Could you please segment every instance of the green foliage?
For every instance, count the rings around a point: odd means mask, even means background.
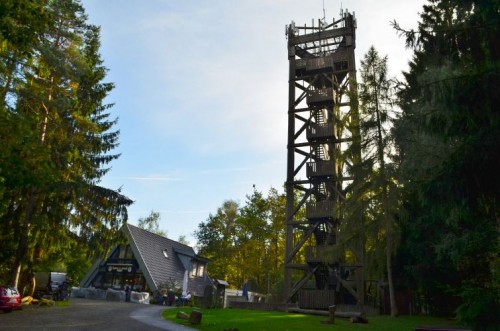
[[[470,324],[477,320],[477,330],[488,330],[498,325],[498,321],[485,319],[493,308],[498,310],[498,299],[492,301],[490,296],[480,294],[490,292],[498,298],[499,285],[497,271],[499,255],[499,190],[498,161],[500,157],[500,95],[497,90],[500,85],[500,49],[498,45],[500,22],[498,18],[499,1],[432,0],[424,7],[418,31],[400,31],[417,48],[399,96],[403,112],[395,124],[394,132],[402,168],[400,179],[414,200],[407,203],[413,225],[406,228],[404,236],[413,240],[405,244],[405,253],[412,251],[403,268],[415,271],[422,293],[429,293],[432,288],[441,287],[451,296],[461,296],[461,305],[457,312],[460,319]],[[421,251],[410,246],[417,244],[417,237],[427,246]],[[432,280],[423,276],[432,269],[441,269],[440,273],[434,274]],[[450,274],[456,275],[451,282]]]
[[[215,215],[210,214],[207,220],[199,224],[198,229],[194,234],[198,241],[199,254],[211,259],[210,270],[211,277],[227,280],[234,288],[240,288],[246,279],[250,280],[254,286],[253,291],[267,292],[282,279],[283,272],[285,217],[285,195],[272,188],[267,197],[254,188],[253,195],[248,195],[245,205],[241,207],[234,201],[225,201]]]
[[[152,210],[149,216],[148,216],[144,218],[139,218],[138,223],[138,227],[159,235],[165,237],[167,236],[167,233],[159,228],[159,222],[161,218],[160,213]]]
[[[360,113],[359,121],[361,132],[361,161],[353,167],[354,179],[347,196],[345,212],[347,222],[342,223],[339,237],[341,244],[354,247],[350,249],[357,255],[357,260],[362,262],[366,279],[379,279],[387,277],[389,288],[391,311],[391,316],[397,316],[392,266],[392,259],[399,240],[399,228],[398,219],[403,215],[401,189],[395,177],[398,163],[391,162],[392,140],[390,129],[394,115],[393,107],[394,99],[391,94],[392,84],[387,75],[387,57],[381,57],[372,45],[361,61],[361,80],[358,86],[359,92],[358,96]]]
[[[390,136],[388,132],[390,123],[393,118],[393,114],[392,107],[394,102],[391,92],[391,82],[387,76],[388,56],[381,57],[378,53],[376,49],[372,46],[361,61],[361,81],[358,85],[359,89],[359,98],[361,115],[360,118],[360,124],[362,136],[362,145],[363,159],[365,162],[369,161],[380,168],[383,169],[390,150]]]
[[[236,219],[239,215],[239,207],[237,203],[229,200],[224,202],[215,215],[210,214],[208,218],[205,222],[201,222],[198,226],[198,230],[193,233],[198,242],[198,253],[212,260],[210,267],[210,275],[215,278],[228,280],[232,284],[238,284],[237,272],[235,262],[235,248],[234,238],[236,235],[235,223]]]
[[[106,71],[99,54],[100,41],[99,28],[86,23],[86,17],[80,2],[71,0],[44,1],[40,0],[7,1],[0,3],[0,222],[0,243],[1,279],[16,284],[21,274],[28,275],[34,270],[57,267],[63,261],[74,279],[82,276],[82,267],[89,264],[92,258],[105,254],[116,237],[116,233],[127,218],[126,207],[133,202],[116,191],[98,186],[99,182],[109,169],[106,165],[119,156],[110,153],[118,143],[118,131],[113,131],[116,120],[110,118],[109,105],[102,103],[113,88],[113,84],[104,82]],[[19,284],[21,292],[24,283]]]
[[[177,242],[178,242],[185,245],[190,246],[190,242],[187,239],[186,235],[180,235],[177,240]]]
[[[10,46],[22,55],[30,55],[34,50],[32,46],[36,38],[53,24],[51,18],[51,14],[47,9],[48,0],[3,0],[0,4],[0,44],[3,46]]]
[[[476,330],[495,331],[499,331],[500,321],[500,298],[500,291],[498,288],[494,291],[493,291],[475,286],[470,287],[465,285],[460,294],[463,301],[462,305],[458,308],[457,313],[461,320],[472,327]]]

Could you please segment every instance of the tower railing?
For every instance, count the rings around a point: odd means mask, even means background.
[[[335,175],[335,162],[331,160],[327,161],[323,161],[311,162],[307,163],[307,177],[309,178],[320,177],[330,177]]]
[[[330,87],[331,88],[324,88],[320,89],[310,90],[307,96],[307,105],[329,104],[333,102],[334,100],[334,89]]]
[[[335,201],[331,200],[324,200],[326,201],[311,202],[306,204],[306,216],[309,220],[321,218],[333,218],[335,205]]]
[[[334,136],[334,128],[333,123],[320,124],[312,123],[307,127],[306,136],[306,137],[309,141],[319,139],[326,138],[330,138]]]

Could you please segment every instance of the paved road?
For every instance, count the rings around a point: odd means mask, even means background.
[[[10,313],[0,313],[0,330],[33,330],[40,331],[44,330],[51,331],[76,330],[103,330],[110,331],[117,330],[124,331],[148,330],[155,331],[159,330],[182,331],[194,330],[189,328],[166,321],[161,316],[161,312],[167,307],[155,305],[143,305],[131,303],[81,299],[71,299],[72,303],[69,307],[28,307],[20,311],[14,311]]]

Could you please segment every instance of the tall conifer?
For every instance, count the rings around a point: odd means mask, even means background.
[[[496,0],[488,1],[432,0],[424,6],[418,31],[403,31],[396,23],[396,27],[406,37],[408,44],[415,46],[415,52],[400,95],[402,114],[395,125],[395,135],[403,170],[401,179],[407,187],[411,187],[418,200],[413,202],[412,216],[422,229],[414,233],[422,233],[422,241],[433,239],[426,245],[432,248],[432,255],[422,256],[414,255],[420,266],[432,264],[444,266],[450,265],[458,279],[457,283],[447,284],[435,273],[433,281],[449,287],[447,291],[461,297],[461,305],[458,312],[461,319],[479,330],[492,330],[500,324],[498,311],[500,311],[499,247],[500,183],[498,173],[500,154],[500,42],[500,2]],[[428,237],[424,228],[433,223],[433,235]]]
[[[1,190],[0,219],[9,225],[8,230],[1,230],[2,235],[11,235],[11,241],[17,244],[2,244],[14,258],[2,258],[2,263],[11,264],[3,270],[11,270],[11,283],[17,286],[21,272],[30,275],[36,269],[45,268],[64,259],[69,261],[70,246],[77,242],[85,251],[90,241],[98,234],[101,248],[111,245],[112,238],[126,218],[126,207],[133,202],[116,191],[98,186],[101,178],[108,171],[107,164],[119,156],[111,153],[118,143],[119,132],[112,130],[117,121],[110,118],[109,106],[103,101],[113,88],[113,84],[104,82],[106,71],[99,54],[99,28],[86,23],[86,17],[80,2],[75,0],[20,0],[2,2],[4,17],[0,17],[0,69],[1,96],[0,118],[2,123],[0,134],[1,150],[0,174]],[[26,35],[19,35],[19,31],[26,31]],[[19,30],[11,27],[13,21]]]

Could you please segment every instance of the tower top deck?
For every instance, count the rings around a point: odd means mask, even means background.
[[[336,51],[341,41],[348,42],[348,46],[355,47],[354,43],[355,37],[356,24],[355,12],[351,13],[346,10],[341,10],[340,15],[340,19],[336,20],[333,18],[332,23],[328,23],[325,17],[316,21],[313,19],[310,26],[306,25],[302,26],[297,25],[293,20],[288,26],[287,24],[285,33],[288,40],[288,46],[300,51],[295,53],[299,58],[323,56]],[[308,51],[305,53],[301,50]]]
[[[310,27],[305,24],[303,26],[299,26],[292,20],[290,24],[285,27],[285,33],[288,38],[291,35],[296,36],[318,32],[324,31],[329,29],[336,28],[352,27],[356,28],[356,23],[355,12],[351,13],[347,10],[340,10],[340,19],[336,20],[332,17],[332,23],[328,23],[325,17],[317,20],[315,26],[315,19],[312,19]]]

